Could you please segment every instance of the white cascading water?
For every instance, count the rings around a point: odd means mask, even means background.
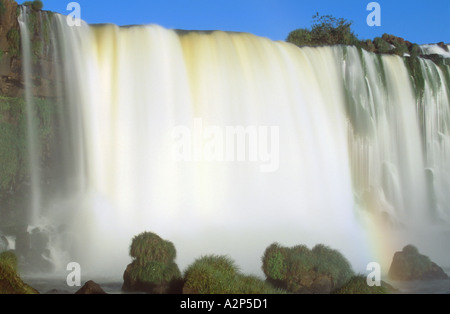
[[[422,44],[421,49],[423,53],[428,55],[430,54],[434,54],[441,55],[447,58],[450,58],[450,45],[447,45],[447,50],[446,50],[442,47],[439,46],[435,44],[426,44],[428,45],[423,45]]]
[[[38,141],[39,143],[39,134],[34,112],[35,112],[35,104],[33,94],[33,89],[28,87],[31,87],[32,73],[31,41],[28,26],[28,20],[27,7],[22,5],[19,20],[18,18],[21,36],[21,44],[23,48],[22,61],[24,77],[26,89],[25,90],[26,111],[27,134],[28,141],[29,161],[31,184],[30,192],[31,196],[29,221],[31,225],[35,225],[38,223],[41,206],[41,197],[40,180],[41,176],[39,162],[40,157]]]
[[[85,273],[103,273],[120,278],[130,260],[128,250],[132,237],[144,231],[152,231],[173,242],[177,249],[177,262],[182,270],[196,258],[206,254],[229,254],[245,272],[260,274],[262,252],[274,241],[286,245],[323,243],[339,250],[351,261],[356,271],[364,272],[368,262],[379,261],[386,271],[393,253],[411,242],[444,265],[449,265],[450,203],[449,195],[450,125],[448,83],[443,72],[432,61],[421,60],[426,82],[422,99],[417,100],[412,80],[403,59],[396,56],[379,56],[348,47],[299,48],[285,42],[275,42],[248,34],[217,32],[178,32],[157,26],[119,27],[112,25],[69,27],[64,16],[56,15],[52,30],[59,85],[59,103],[61,162],[68,170],[61,173],[61,190],[46,196],[48,207],[42,214],[57,224],[68,224],[66,248],[73,246],[71,261],[80,262]],[[214,143],[223,143],[215,138],[227,129],[241,127],[257,131],[258,158],[239,161],[206,160],[197,148],[207,150]],[[178,161],[174,156],[174,148],[181,140],[173,134],[180,129],[190,131],[192,160]],[[270,165],[273,171],[260,171]],[[421,117],[419,107],[425,108]]]

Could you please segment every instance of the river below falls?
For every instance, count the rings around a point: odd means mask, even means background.
[[[385,280],[399,291],[395,294],[450,294],[450,279],[445,280],[419,281],[406,282]],[[70,287],[67,285],[66,278],[59,276],[44,277],[30,276],[22,276],[23,280],[42,294],[74,294],[82,287]],[[123,282],[115,278],[100,278],[92,280],[100,285],[105,292],[109,294],[128,294],[121,290]],[[450,275],[450,269],[446,269],[446,273]],[[82,286],[85,282],[85,281],[82,282]]]

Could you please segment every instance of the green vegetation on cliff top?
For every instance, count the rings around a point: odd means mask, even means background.
[[[39,11],[37,10],[42,10],[44,6],[43,2],[40,0],[36,0],[32,1],[26,1],[22,3],[22,5],[31,7],[34,10]]]
[[[342,45],[352,45],[366,50],[370,52],[385,54],[395,54],[401,56],[408,54],[412,57],[419,56],[421,52],[419,45],[410,42],[400,37],[388,34],[384,34],[380,37],[374,39],[360,40],[354,33],[351,28],[353,23],[343,18],[336,18],[331,15],[320,16],[318,13],[311,18],[313,19],[311,28],[303,28],[297,29],[289,33],[286,41],[301,47],[306,46],[314,47],[317,46]]]

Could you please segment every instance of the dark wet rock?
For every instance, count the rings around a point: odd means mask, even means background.
[[[418,249],[412,245],[409,245],[404,247],[401,252],[396,252],[394,255],[389,272],[389,277],[393,280],[405,281],[422,280],[430,280],[449,279],[448,275],[435,263],[430,260],[430,258],[419,253]]]
[[[1,235],[0,236],[0,253],[7,251],[9,247],[9,243],[6,237]]]
[[[33,228],[30,232],[26,231],[21,231],[16,234],[16,253],[19,259],[20,268],[28,272],[49,272],[53,270],[54,266],[51,260],[51,251],[48,249],[50,241],[50,231],[37,228]]]
[[[329,294],[333,287],[333,283],[332,279],[328,276],[321,275],[316,278],[310,287],[313,293],[318,294]]]
[[[443,42],[439,42],[438,44],[437,42],[437,46],[438,46],[447,52],[449,52],[449,49],[447,45]]]
[[[78,290],[75,294],[107,294],[98,284],[91,280],[87,282],[86,282],[84,286]]]
[[[70,294],[72,293],[66,290],[52,289],[48,291],[43,294]]]

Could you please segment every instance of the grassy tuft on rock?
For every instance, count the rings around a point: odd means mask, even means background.
[[[337,287],[341,286],[349,280],[354,274],[351,265],[347,259],[338,251],[330,248],[322,244],[317,244],[312,250],[313,260],[315,265],[313,266],[318,273],[328,275],[332,277]]]
[[[293,293],[328,293],[346,283],[354,274],[350,264],[346,258],[338,251],[321,244],[317,245],[311,250],[307,247],[303,245],[298,245],[290,248],[274,243],[267,248],[262,258],[262,269],[267,278],[267,280],[278,287],[285,289]]]
[[[18,261],[16,255],[11,251],[7,251],[0,254],[0,294],[39,294],[39,292],[22,281],[17,272]]]
[[[171,293],[180,292],[176,289],[182,289],[178,286],[181,281],[181,273],[175,261],[176,255],[176,249],[172,242],[163,239],[155,233],[149,232],[143,232],[132,239],[129,253],[133,260],[128,266],[124,273],[124,283],[122,289],[125,291],[142,291],[152,293]]]
[[[285,293],[284,291],[275,288],[268,283],[254,276],[245,275],[240,272],[234,261],[227,256],[211,255],[205,256],[198,259],[186,269],[184,276],[184,289],[188,291],[199,294],[274,294]]]
[[[353,277],[346,283],[341,287],[333,292],[333,294],[389,294],[388,289],[382,285],[383,286],[372,286],[372,287],[367,284],[367,278],[363,275],[357,275]]]
[[[129,253],[131,257],[135,258],[138,263],[142,262],[145,263],[148,261],[154,261],[162,263],[168,263],[172,261],[176,258],[176,250],[174,245],[170,242],[164,240],[156,234],[151,232],[145,232],[138,235],[133,238],[132,243],[130,247]]]

